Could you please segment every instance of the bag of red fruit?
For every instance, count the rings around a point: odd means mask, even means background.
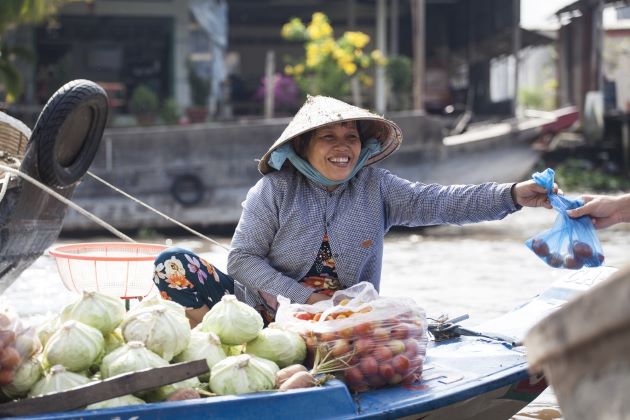
[[[352,391],[359,392],[391,385],[412,383],[420,378],[428,344],[426,314],[412,299],[403,297],[380,297],[371,283],[362,282],[347,289],[335,292],[331,299],[311,305],[305,304],[293,304],[286,298],[278,296],[279,306],[276,317],[276,324],[282,327],[299,333],[305,340],[307,347],[307,365],[312,364],[316,352],[320,351],[320,357],[331,357],[341,360],[344,367],[340,372],[340,376]]]
[[[540,258],[550,266],[556,268],[579,269],[583,267],[597,267],[602,265],[604,258],[602,248],[591,220],[588,216],[573,219],[567,215],[567,211],[584,205],[582,199],[570,199],[553,193],[554,171],[549,168],[541,173],[537,172],[533,174],[534,181],[547,189],[549,200],[552,206],[558,213],[557,217],[552,228],[537,235],[527,240],[526,245]]]
[[[12,383],[16,372],[23,362],[41,349],[41,344],[37,336],[34,328],[25,328],[22,323],[17,314],[13,309],[4,299],[0,299],[0,386],[8,385]]]

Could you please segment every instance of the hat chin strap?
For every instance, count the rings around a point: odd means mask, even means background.
[[[357,162],[349,176],[342,180],[331,180],[324,176],[309,163],[297,155],[292,147],[291,143],[286,143],[272,152],[269,159],[269,166],[279,171],[287,158],[297,170],[309,179],[326,187],[336,186],[345,182],[352,178],[365,164],[373,155],[381,152],[381,146],[379,141],[374,138],[370,138],[363,146]]]

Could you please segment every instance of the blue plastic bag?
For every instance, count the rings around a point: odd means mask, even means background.
[[[596,267],[601,266],[604,260],[604,254],[591,219],[587,216],[574,219],[567,215],[567,211],[584,205],[583,200],[579,199],[569,199],[553,193],[554,171],[549,168],[542,172],[534,173],[532,177],[535,182],[547,189],[549,201],[558,214],[552,228],[528,239],[525,243],[537,256],[550,266],[556,268],[579,269],[583,267]]]

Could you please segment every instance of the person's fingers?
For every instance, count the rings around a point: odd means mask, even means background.
[[[577,218],[583,216],[588,213],[588,208],[585,207],[587,206],[583,206],[575,209],[569,210],[566,212],[568,213],[570,217]]]
[[[544,187],[537,184],[534,184],[533,186],[533,190],[538,193],[545,194],[547,193],[547,189]]]
[[[584,202],[587,203],[593,200],[595,197],[591,195],[584,195],[581,197]]]
[[[559,195],[564,195],[564,191],[562,189],[558,188],[556,194]]]

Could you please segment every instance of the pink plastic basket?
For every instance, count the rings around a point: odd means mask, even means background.
[[[132,298],[145,297],[153,291],[153,264],[155,257],[167,247],[165,245],[141,243],[114,242],[82,243],[57,246],[48,252],[55,257],[58,270],[64,285],[68,290],[80,293],[84,291],[96,291],[123,298]]]

